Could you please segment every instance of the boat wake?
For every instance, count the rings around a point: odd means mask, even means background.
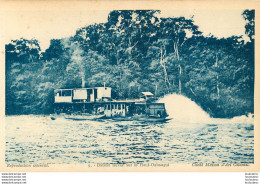
[[[254,119],[252,114],[235,117],[231,119],[215,118],[211,118],[207,112],[206,112],[198,105],[193,101],[186,97],[182,95],[176,94],[170,94],[158,100],[158,102],[163,103],[165,103],[165,106],[170,118],[173,118],[175,122],[178,121],[178,122],[189,123],[204,123],[211,124],[232,123],[253,123]]]
[[[163,103],[165,103],[165,106],[170,117],[177,121],[194,122],[207,122],[210,120],[210,116],[199,106],[193,101],[186,97],[181,95],[176,94],[172,94],[166,96],[161,99],[158,100],[158,102]]]

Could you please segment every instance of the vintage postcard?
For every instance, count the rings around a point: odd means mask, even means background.
[[[0,169],[4,172],[55,171],[83,172],[92,171],[212,171],[259,172],[259,63],[259,37],[258,30],[260,4],[256,2],[202,2],[192,1],[188,2],[154,1],[90,1],[86,2],[80,1],[36,1],[3,1],[0,8],[1,40],[1,137]]]

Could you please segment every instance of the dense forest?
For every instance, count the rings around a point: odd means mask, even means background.
[[[54,88],[71,88],[103,86],[104,82],[113,89],[113,98],[117,99],[130,98],[137,98],[141,91],[150,91],[158,97],[173,93],[177,93],[186,96],[198,104],[213,117],[231,117],[254,112],[254,54],[255,14],[254,10],[245,10],[242,15],[245,21],[245,32],[250,40],[246,42],[239,36],[234,36],[227,38],[217,38],[213,36],[204,36],[192,18],[188,19],[183,17],[159,18],[160,11],[154,10],[135,10],[125,11],[117,10],[109,13],[107,23],[93,24],[79,29],[73,37],[51,40],[49,48],[42,52],[37,39],[28,40],[23,38],[11,41],[5,48],[6,54],[6,114],[47,114],[53,112]]]

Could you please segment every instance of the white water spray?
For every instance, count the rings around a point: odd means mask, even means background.
[[[252,114],[235,117],[231,119],[215,118],[210,118],[210,116],[198,105],[193,101],[186,97],[178,94],[172,94],[164,97],[158,100],[159,103],[165,103],[165,106],[170,118],[174,118],[175,121],[186,123],[202,123],[213,124],[232,123],[253,123],[254,119]]]
[[[172,94],[166,96],[161,99],[158,100],[158,102],[163,103],[165,103],[165,105],[167,112],[169,115],[169,117],[174,118],[174,120],[180,121],[183,122],[207,122],[210,120],[210,116],[204,111],[203,111],[201,107],[196,104],[195,102],[184,96],[176,94]]]

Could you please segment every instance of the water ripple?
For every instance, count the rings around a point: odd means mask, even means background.
[[[46,163],[50,164],[59,163],[65,164],[78,163],[130,163],[157,162],[180,163],[207,162],[215,163],[219,162],[236,163],[254,163],[254,128],[253,124],[231,123],[229,121],[216,124],[211,122],[207,123],[187,124],[173,120],[167,123],[157,123],[131,122],[129,121],[119,122],[107,120],[97,122],[89,121],[73,121],[62,119],[58,119],[54,121],[47,119],[42,116],[27,116],[22,118],[16,117],[6,117],[6,154],[5,161],[9,163]]]

